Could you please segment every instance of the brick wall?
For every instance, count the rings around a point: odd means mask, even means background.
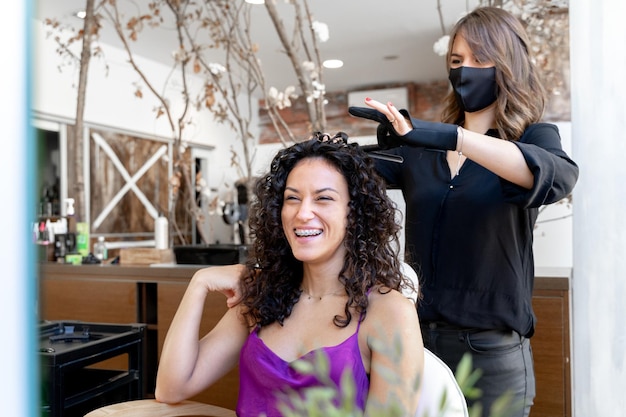
[[[409,101],[409,111],[412,116],[425,120],[438,121],[442,108],[443,99],[448,90],[449,82],[444,80],[420,84],[414,83],[371,86],[363,90],[371,90],[404,87],[408,89]],[[371,121],[350,116],[347,110],[348,104],[348,92],[328,92],[326,96],[328,103],[325,108],[327,123],[326,131],[332,133],[343,131],[352,137],[361,136],[375,135],[377,124]],[[296,138],[306,139],[310,136],[311,130],[304,98],[300,97],[292,102],[292,106],[281,111],[281,115],[294,133]],[[278,138],[275,132],[269,117],[264,109],[264,103],[260,102],[260,144],[266,144],[278,142]]]

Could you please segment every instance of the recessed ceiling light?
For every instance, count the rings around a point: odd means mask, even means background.
[[[336,59],[330,59],[325,61],[324,61],[322,65],[326,68],[332,69],[341,68],[343,65],[343,61]]]
[[[246,3],[253,4],[264,4],[265,1],[263,0],[245,0]]]

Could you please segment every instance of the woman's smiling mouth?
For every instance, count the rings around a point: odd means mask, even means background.
[[[322,231],[318,229],[294,229],[294,232],[297,237],[307,237],[321,235]]]

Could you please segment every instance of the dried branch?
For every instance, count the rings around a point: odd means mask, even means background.
[[[83,165],[82,151],[84,138],[83,138],[85,102],[89,67],[91,56],[91,42],[98,29],[95,21],[94,10],[94,0],[87,0],[86,5],[86,16],[84,20],[83,39],[83,44],[81,52],[78,91],[77,96],[76,119],[74,129],[74,134],[76,142],[74,149],[75,177],[74,187],[73,187],[77,218],[82,219],[86,218],[84,187],[85,183]]]
[[[297,48],[297,44],[290,42],[286,34],[286,30],[284,25],[278,14],[275,4],[271,1],[266,1],[265,5],[276,31],[295,72],[300,88],[307,98],[307,108],[313,131],[324,131],[326,122],[323,104],[324,99],[323,94],[319,97],[316,97],[313,82],[320,82],[321,72],[321,62],[317,57],[313,62],[317,76],[312,79],[306,76],[306,71],[298,59]],[[301,34],[305,29],[298,2],[292,2],[295,8],[296,14],[294,29],[300,33],[301,45],[307,44]],[[314,32],[311,42],[317,51],[315,36]],[[310,16],[307,6],[308,26],[310,29]],[[307,54],[307,58],[311,58],[310,54]],[[315,55],[319,57],[319,51]],[[321,105],[316,104],[321,101]],[[294,43],[296,38],[294,35]]]
[[[232,161],[243,179],[251,180],[256,144],[252,126],[254,103],[260,96],[281,142],[285,145],[296,141],[280,110],[289,105],[289,99],[297,96],[295,87],[288,87],[283,94],[276,97],[269,93],[277,91],[267,86],[264,72],[257,54],[259,47],[251,37],[251,6],[242,1],[216,0],[155,0],[149,3],[150,11],[145,14],[138,13],[123,22],[118,9],[118,2],[111,0],[101,0],[102,17],[112,25],[127,55],[129,63],[147,89],[158,101],[156,118],[165,116],[171,131],[174,148],[173,175],[170,182],[170,224],[179,233],[174,213],[182,183],[188,194],[183,202],[187,212],[200,222],[204,217],[193,194],[191,172],[184,154],[185,127],[189,121],[189,111],[193,105],[196,110],[208,109],[216,120],[231,127],[242,145],[241,155],[233,151]],[[306,0],[296,0],[291,3],[295,11],[294,30],[291,40],[287,35],[284,25],[273,3],[269,1],[265,3],[274,27],[294,70],[301,94],[305,97],[312,131],[324,131],[326,122],[324,113],[325,93],[321,78],[321,60],[311,14]],[[180,75],[182,84],[180,90],[183,100],[182,109],[174,110],[164,87],[161,92],[139,64],[130,44],[138,39],[146,27],[157,28],[165,21],[170,21],[166,14],[171,14],[176,26],[178,48],[175,52],[170,75]],[[209,62],[206,51],[221,51],[223,62]],[[198,90],[194,90],[192,77],[203,86]],[[139,88],[135,95],[143,96]]]
[[[167,119],[172,134],[174,154],[173,169],[178,178],[184,180],[185,199],[183,203],[187,212],[201,223],[202,219],[202,213],[195,200],[193,183],[188,165],[185,160],[183,141],[186,118],[190,107],[189,88],[187,78],[189,60],[183,59],[175,62],[173,67],[181,77],[182,87],[183,107],[176,118],[172,112],[170,102],[163,93],[159,93],[156,87],[149,77],[138,64],[129,43],[129,36],[124,33],[117,2],[107,2],[102,9],[118,36],[128,57],[129,63],[148,89],[158,101],[160,105],[157,111],[157,118],[164,114]],[[180,232],[175,208],[180,197],[180,187],[172,187],[170,194],[170,205],[168,209],[168,219],[182,244],[187,244],[184,234]],[[177,8],[170,7],[176,23],[176,33],[180,44],[182,44],[183,37],[181,32],[183,15]],[[137,26],[127,23],[126,27],[132,27],[130,38],[135,37],[140,30]],[[207,241],[203,228],[198,228],[202,241]],[[139,19],[131,21],[136,22],[143,21]]]
[[[439,20],[440,26],[442,33],[442,35],[446,35],[447,33],[443,17],[443,13],[441,5],[441,0],[437,0],[437,9]]]

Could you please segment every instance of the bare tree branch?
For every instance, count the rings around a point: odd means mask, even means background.
[[[83,42],[81,54],[78,90],[77,96],[76,119],[74,127],[75,145],[74,149],[75,177],[74,187],[73,188],[77,218],[83,221],[90,221],[86,217],[84,188],[85,190],[85,184],[83,159],[84,137],[84,115],[89,66],[91,57],[91,43],[94,35],[97,31],[97,27],[94,15],[94,0],[87,0],[86,5],[86,16],[84,20],[83,37]]]
[[[292,87],[274,97],[270,94],[274,89],[267,86],[264,72],[257,54],[259,47],[253,40],[251,34],[251,6],[243,1],[217,0],[155,0],[150,3],[149,12],[143,14],[139,11],[130,17],[120,17],[118,1],[102,0],[100,4],[103,21],[110,23],[122,44],[130,65],[147,89],[158,101],[156,117],[165,117],[169,126],[174,149],[174,159],[172,163],[174,174],[170,180],[170,223],[182,240],[174,209],[179,201],[197,221],[201,222],[204,216],[197,202],[189,159],[185,155],[185,128],[190,121],[190,109],[208,109],[216,120],[232,128],[242,146],[241,155],[234,151],[232,161],[242,178],[251,182],[253,164],[256,153],[256,143],[252,121],[260,97],[280,141],[285,145],[297,141],[280,111],[298,94]],[[295,15],[293,35],[289,39],[282,20],[272,1],[266,2],[266,7],[279,39],[293,67],[301,95],[306,99],[311,131],[324,131],[326,122],[324,113],[325,93],[321,78],[321,60],[311,14],[306,0],[298,0],[291,3],[294,8]],[[180,76],[180,92],[183,104],[181,108],[172,108],[171,90],[158,88],[150,76],[138,62],[130,44],[143,35],[146,28],[157,28],[164,22],[175,22],[175,34],[178,45],[170,75]],[[221,62],[209,62],[206,51],[221,51]],[[180,189],[187,190],[183,201],[179,199]],[[139,88],[135,95],[143,96]],[[83,63],[88,64],[88,59],[82,59]]]

